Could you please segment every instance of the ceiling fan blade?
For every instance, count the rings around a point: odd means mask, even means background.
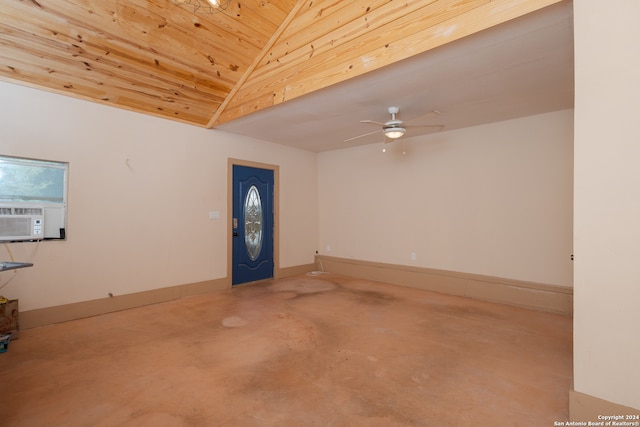
[[[441,112],[437,110],[433,110],[425,114],[415,117],[412,118],[403,122],[406,124],[411,125],[411,123],[416,122],[424,121],[430,118],[432,118],[440,115],[442,113]]]
[[[405,125],[407,124],[403,125],[406,128],[439,128],[441,129],[445,127],[446,126],[441,124],[421,125],[420,124],[414,125]]]
[[[371,132],[360,135],[350,138],[344,140],[344,142],[347,142],[364,137],[375,134],[375,133],[382,132],[382,130],[378,130]]]
[[[407,132],[405,136],[411,137],[415,136],[431,134],[436,133],[441,131],[446,127],[443,125],[416,125],[414,126],[407,127]]]
[[[385,123],[377,122],[378,121],[366,120],[361,120],[360,123],[374,124],[380,126],[385,126]]]

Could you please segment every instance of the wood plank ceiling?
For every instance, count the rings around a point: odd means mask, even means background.
[[[212,127],[363,74],[550,5],[561,0],[419,0],[411,1],[377,0],[234,0],[225,12],[208,15],[194,13],[175,5],[169,0],[0,0],[0,79],[203,127]]]

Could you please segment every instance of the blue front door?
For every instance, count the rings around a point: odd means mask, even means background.
[[[232,285],[265,279],[273,277],[274,272],[273,249],[274,218],[273,203],[274,179],[274,171],[270,170],[237,165],[233,165],[233,177],[232,262]]]

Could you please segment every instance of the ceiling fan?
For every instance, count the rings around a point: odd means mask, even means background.
[[[407,130],[407,128],[431,128],[441,130],[445,125],[428,124],[418,124],[406,123],[396,117],[399,112],[399,107],[393,106],[388,108],[388,111],[392,119],[383,123],[371,120],[361,120],[360,123],[367,123],[376,125],[381,127],[381,129],[346,139],[344,142],[348,142],[360,138],[375,134],[379,132],[383,133],[385,137],[385,142],[391,142],[403,136]],[[428,114],[440,114],[439,111],[434,110]]]

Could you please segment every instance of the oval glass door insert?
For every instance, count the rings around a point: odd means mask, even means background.
[[[245,240],[248,255],[251,260],[254,261],[258,258],[261,250],[263,233],[263,224],[262,205],[259,193],[256,186],[252,185],[248,191],[244,202]]]

